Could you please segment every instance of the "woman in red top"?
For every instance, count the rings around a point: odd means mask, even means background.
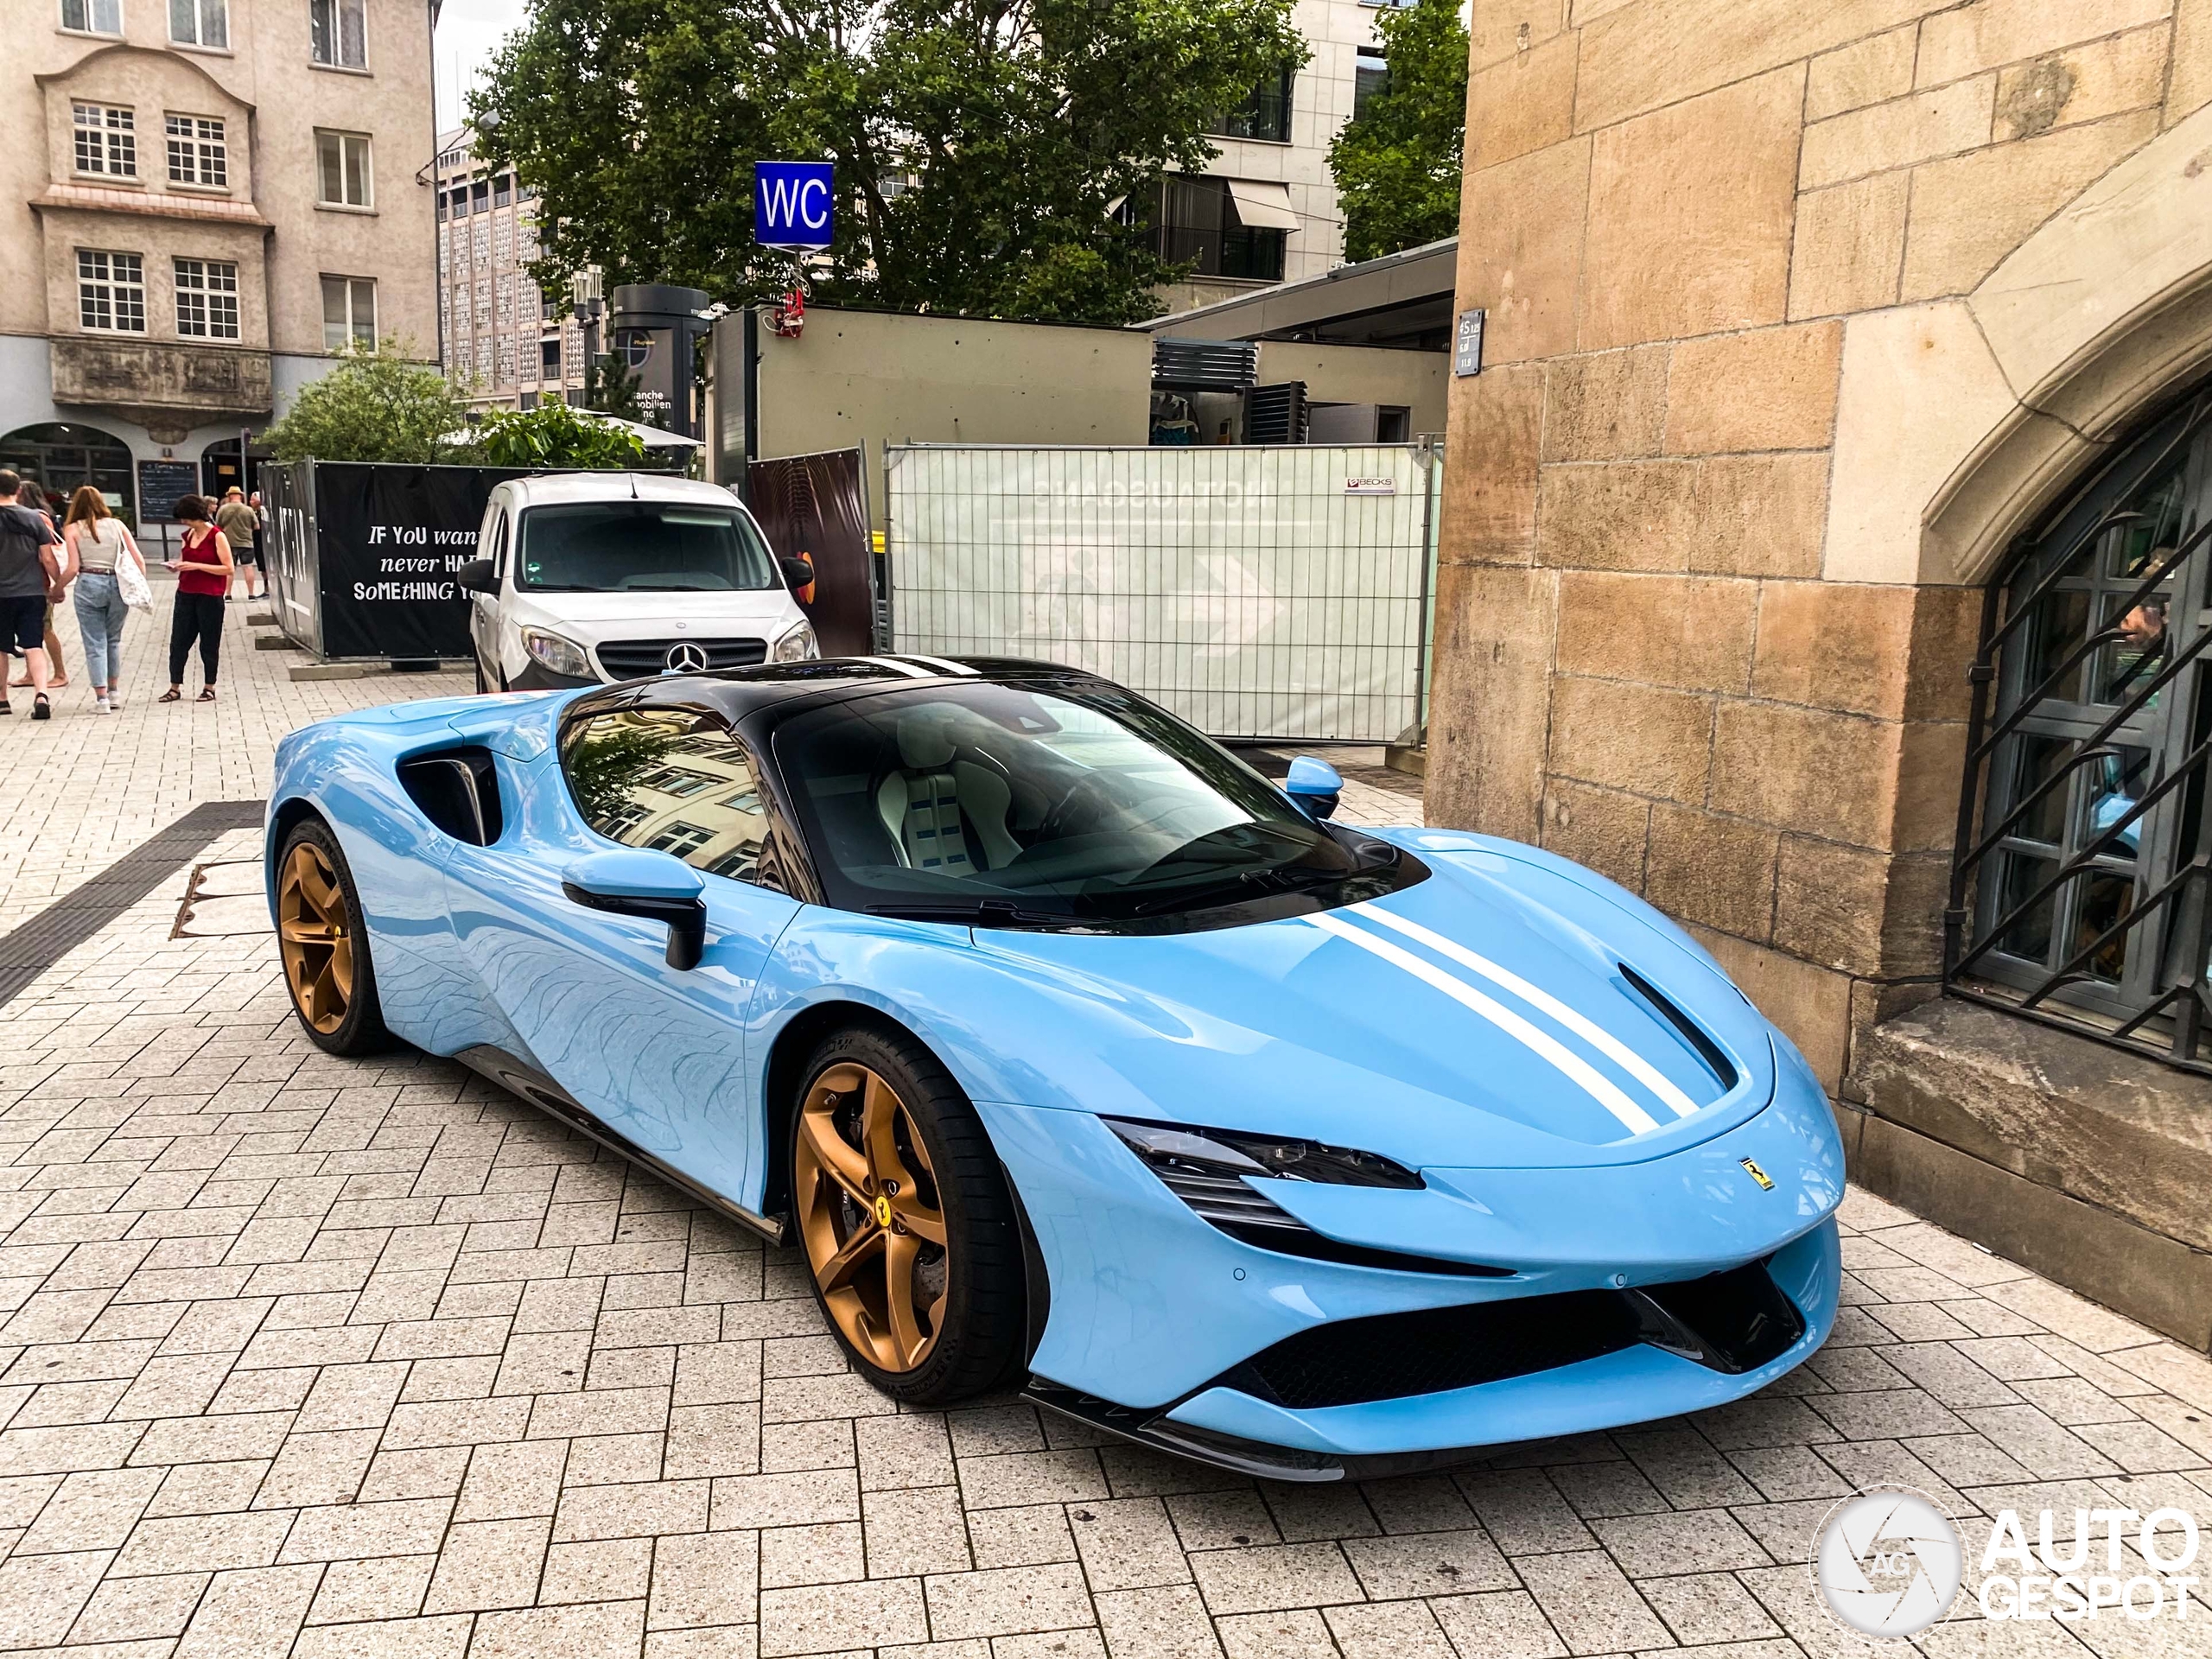
[[[213,524],[210,505],[200,496],[188,495],[177,501],[176,512],[187,527],[179,558],[164,562],[177,575],[169,660],[171,684],[158,702],[173,703],[181,698],[184,671],[189,650],[197,643],[205,684],[196,701],[208,703],[216,700],[215,684],[227,593],[235,564],[226,537]]]

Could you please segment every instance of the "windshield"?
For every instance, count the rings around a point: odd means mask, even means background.
[[[734,509],[653,500],[620,500],[532,507],[522,513],[516,582],[518,588],[535,590],[606,592],[759,590],[779,585],[767,550],[752,521]]]
[[[996,925],[1166,923],[1195,912],[1242,907],[1232,921],[1304,912],[1378,895],[1421,878],[1426,869],[1383,841],[1312,821],[1257,773],[1191,728],[1129,693],[1090,683],[1045,690],[984,683],[885,692],[794,717],[773,738],[830,903],[849,910]]]

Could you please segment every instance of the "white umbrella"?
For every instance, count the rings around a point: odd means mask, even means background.
[[[702,441],[596,410],[576,409],[575,412],[580,416],[630,433],[648,448],[704,448],[705,445]],[[456,446],[471,443],[480,435],[473,427],[445,435],[442,442]]]

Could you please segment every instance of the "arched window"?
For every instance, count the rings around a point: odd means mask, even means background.
[[[49,497],[65,498],[79,486],[90,482],[103,491],[113,509],[136,525],[136,498],[131,453],[124,442],[103,429],[81,423],[49,423],[16,429],[0,438],[0,466],[15,471],[28,480],[35,481]]]
[[[2212,841],[2204,817],[2205,779],[2212,768],[2211,601],[2207,582],[2212,543],[2212,391],[2190,398],[2124,445],[2009,558],[1988,607],[1947,937],[1947,975],[1955,991],[1996,1000],[2201,1067],[2206,1013]]]

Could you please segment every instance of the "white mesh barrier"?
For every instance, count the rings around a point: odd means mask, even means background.
[[[1357,741],[1393,740],[1417,718],[1437,455],[1424,445],[1087,448],[894,445],[887,450],[887,533],[896,650],[943,655],[1007,655],[1066,663],[1124,683],[1215,735]]]

